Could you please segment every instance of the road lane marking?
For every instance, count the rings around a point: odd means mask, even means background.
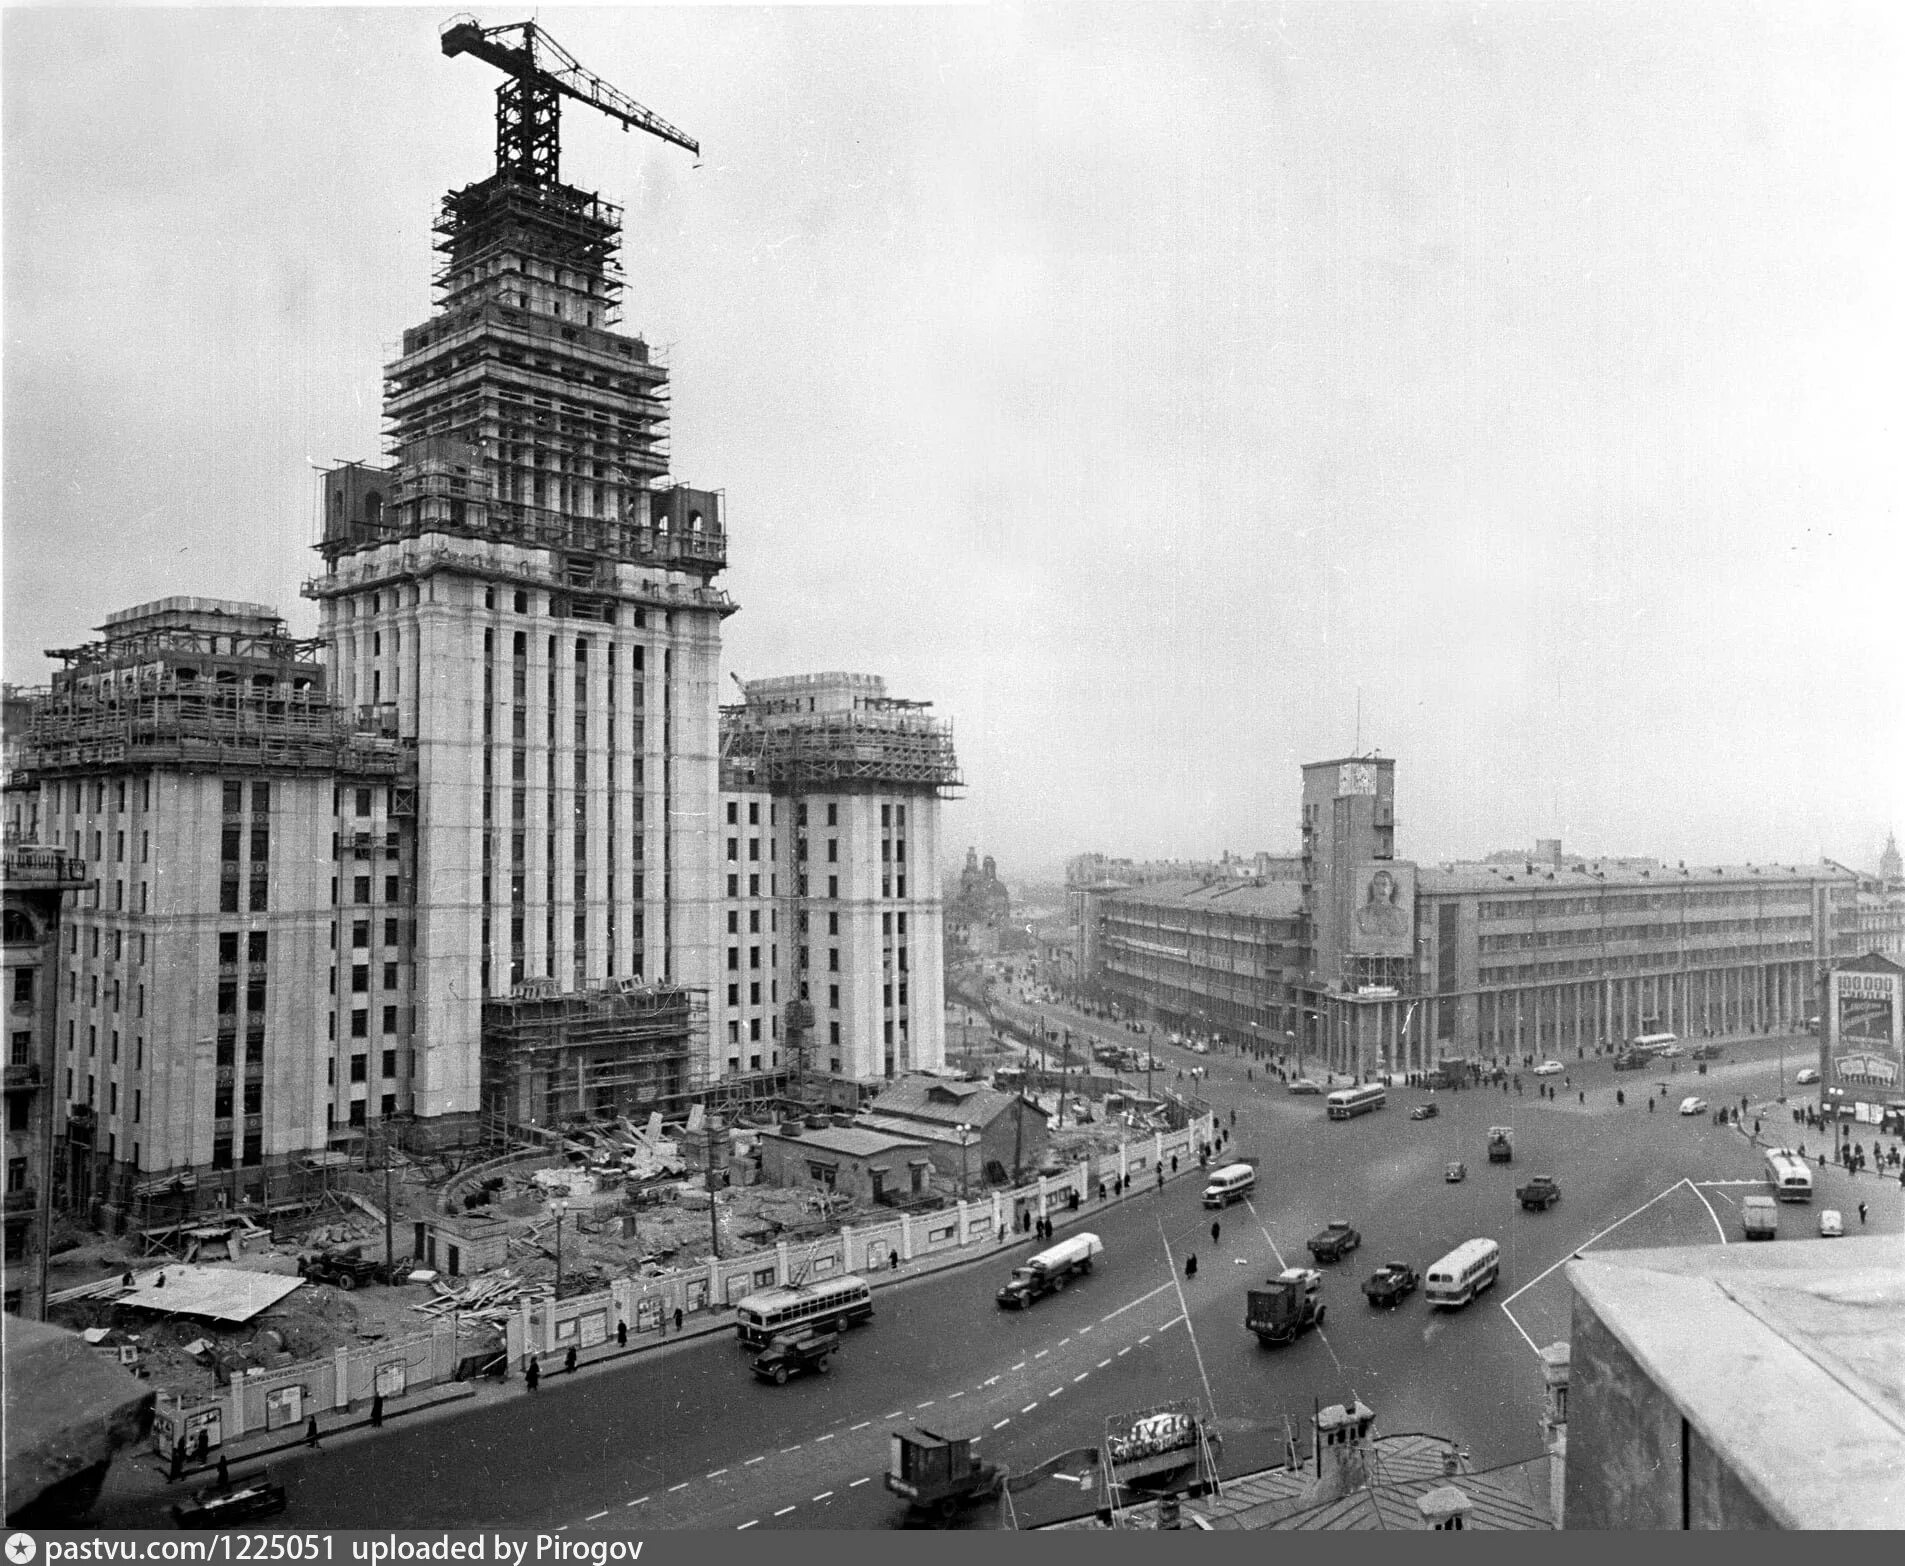
[[[1047,1394],[1048,1400],[1059,1396],[1065,1389],[1063,1386],[1053,1389]]]
[[[1170,1282],[1157,1287],[1136,1299],[1114,1310],[1101,1318],[1101,1322],[1108,1322],[1121,1314],[1146,1302],[1157,1294],[1172,1287]]]
[[[1726,1232],[1715,1211],[1697,1186],[1688,1179],[1683,1181],[1701,1202],[1708,1212],[1719,1234],[1720,1242],[1724,1248],[1728,1243]]]
[[[1011,1422],[1011,1417],[1007,1416],[994,1424],[992,1428],[996,1431],[1003,1428]]]
[[[755,1457],[745,1460],[743,1466],[749,1466],[763,1462],[765,1460],[764,1455]]]
[[[800,1449],[800,1443],[786,1448],[780,1449],[781,1455],[785,1455],[791,1453]],[[891,1418],[896,1416],[887,1416]]]
[[[1012,1371],[1020,1371],[1026,1368],[1026,1361],[1021,1361],[1011,1367]]]
[[[1152,1334],[1144,1334],[1139,1341],[1140,1345],[1151,1341]]]
[[[850,1483],[848,1487],[851,1488],[866,1484],[870,1482],[870,1476],[866,1476],[855,1480]]]
[[[1531,1350],[1539,1354],[1540,1350],[1533,1340],[1509,1310],[1506,1302],[1502,1302],[1500,1307],[1507,1318],[1528,1344]]]
[[[755,1527],[759,1519],[754,1519],[737,1526],[736,1531],[743,1531],[747,1529]]]
[[[1112,1362],[1112,1358],[1107,1358],[1098,1362],[1097,1368],[1101,1369],[1109,1366]]]
[[[1691,1183],[1684,1179],[1662,1191],[1648,1201],[1572,1248],[1569,1252],[1499,1303],[1504,1310],[1518,1298],[1574,1257],[1575,1253],[1583,1250],[1679,1189],[1680,1185]]]
[[[688,1487],[689,1482],[685,1482],[669,1487],[669,1493],[675,1493]]]
[[[627,1503],[626,1506],[630,1508],[646,1503],[651,1497],[645,1495]]]
[[[918,1409],[933,1406],[935,1400],[925,1400],[915,1405]]]
[[[963,1397],[966,1393],[962,1390],[953,1393],[949,1395],[949,1400]],[[927,1405],[921,1404],[922,1407]]]
[[[585,1517],[585,1521],[593,1521],[608,1515],[608,1511],[605,1509]]]
[[[1122,1357],[1130,1352],[1131,1352],[1131,1346],[1127,1345],[1118,1351],[1118,1357]]]
[[[1258,1224],[1259,1228],[1276,1259],[1279,1269],[1285,1269],[1287,1265],[1280,1251],[1250,1199],[1245,1196],[1245,1205]]]
[[[1027,1405],[1021,1409],[1021,1414],[1029,1413],[1035,1409],[1038,1405],[1037,1400],[1032,1403]]]
[[[1035,1360],[1045,1357],[1052,1351],[1049,1350],[1040,1350],[1032,1357]]]
[[[1178,1277],[1178,1268],[1160,1217],[1155,1217],[1160,1240],[1166,1251],[1172,1285],[1176,1288],[1181,1315],[1159,1330],[1165,1330],[1179,1321],[1185,1322],[1206,1397],[1206,1406],[1210,1409],[1213,1420],[1217,1417],[1217,1403],[1208,1376],[1194,1328],[1189,1321],[1188,1304]]]
[[[861,1429],[868,1428],[873,1421],[863,1421],[850,1427],[850,1431],[857,1431]]]
[[[820,1493],[812,1498],[813,1503],[818,1503],[826,1500],[832,1497],[834,1493],[832,1490]]]
[[[835,1433],[827,1433],[815,1439],[815,1444],[819,1444],[822,1442],[829,1441],[835,1438]]]
[[[1059,1341],[1058,1347],[1064,1346],[1073,1340],[1068,1336]]]
[[[880,1417],[884,1419],[893,1419],[903,1417],[903,1410],[895,1410],[886,1415]]]
[[[1183,1322],[1187,1321],[1187,1316],[1181,1316],[1167,1322],[1158,1328],[1159,1333],[1168,1330]]]
[[[1090,1372],[1086,1371],[1074,1376],[1073,1380],[1073,1384],[1080,1382],[1087,1378]]]
[[[793,1504],[787,1507],[777,1510],[773,1515],[776,1517],[786,1515],[796,1509]]]
[[[1093,1326],[1089,1325],[1085,1325],[1078,1329],[1079,1336],[1094,1330]]]
[[[997,1384],[1001,1377],[996,1375],[983,1383],[983,1387],[990,1387]]]
[[[710,1480],[725,1474],[729,1471],[726,1467],[711,1472],[704,1477]]]

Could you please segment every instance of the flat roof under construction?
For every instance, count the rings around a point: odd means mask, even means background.
[[[167,1313],[240,1323],[247,1321],[303,1285],[303,1278],[237,1269],[175,1264],[136,1275],[134,1289],[117,1297],[112,1303]]]

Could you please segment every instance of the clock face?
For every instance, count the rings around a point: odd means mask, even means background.
[[[1339,795],[1372,795],[1376,793],[1375,770],[1370,764],[1351,762],[1342,764],[1339,776]]]

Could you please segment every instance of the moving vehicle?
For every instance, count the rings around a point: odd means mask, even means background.
[[[1332,1120],[1344,1120],[1382,1108],[1386,1103],[1387,1089],[1380,1084],[1367,1084],[1360,1086],[1336,1090],[1329,1094],[1326,1101],[1328,1118]]]
[[[1425,1274],[1424,1293],[1429,1305],[1453,1309],[1465,1305],[1497,1281],[1500,1268],[1500,1246],[1491,1238],[1475,1238],[1465,1242],[1432,1265]]]
[[[342,1290],[351,1291],[362,1285],[387,1282],[393,1270],[381,1262],[364,1257],[357,1246],[306,1253],[298,1258],[299,1275],[308,1281],[331,1284]]]
[[[1326,1315],[1326,1306],[1320,1302],[1321,1274],[1314,1269],[1286,1268],[1262,1288],[1248,1291],[1246,1325],[1263,1346],[1279,1346],[1293,1341],[1303,1331],[1313,1326],[1321,1327]]]
[[[1323,1092],[1322,1087],[1313,1080],[1306,1078],[1299,1078],[1288,1083],[1286,1091],[1291,1095],[1317,1095]]]
[[[1699,1061],[1710,1061],[1722,1058],[1724,1051],[1720,1044],[1708,1043],[1695,1047],[1690,1053],[1690,1058]]]
[[[1679,1054],[1677,1035],[1669,1032],[1639,1034],[1629,1040],[1626,1047],[1632,1051],[1658,1057],[1666,1055],[1667,1051],[1673,1050],[1674,1054]]]
[[[1774,1197],[1763,1195],[1751,1195],[1743,1198],[1741,1205],[1742,1230],[1746,1240],[1771,1240],[1777,1238],[1777,1211]]]
[[[1207,1208],[1222,1208],[1237,1200],[1247,1197],[1255,1187],[1257,1175],[1255,1168],[1248,1163],[1238,1162],[1223,1167],[1213,1172],[1202,1194],[1202,1205]]]
[[[1362,1290],[1373,1307],[1393,1307],[1417,1289],[1421,1278],[1411,1266],[1398,1262],[1389,1262],[1380,1267],[1362,1286]]]
[[[1618,1072],[1644,1069],[1652,1062],[1653,1056],[1649,1053],[1630,1050],[1625,1050],[1617,1055],[1613,1063],[1613,1069]]]
[[[1466,1166],[1464,1162],[1458,1161],[1451,1161],[1446,1164],[1444,1173],[1445,1183],[1460,1183],[1466,1179]]]
[[[884,1477],[885,1488],[909,1502],[910,1509],[948,1520],[966,1506],[998,1494],[1003,1485],[1003,1472],[995,1465],[981,1462],[971,1451],[972,1436],[946,1437],[915,1425],[911,1430],[891,1432],[889,1446],[889,1468]]]
[[[1656,1052],[1656,1058],[1671,1059],[1680,1058],[1685,1055],[1685,1051],[1676,1043],[1671,1043],[1661,1046]]]
[[[1416,1105],[1411,1111],[1409,1117],[1413,1121],[1419,1121],[1439,1117],[1439,1106],[1433,1102]]]
[[[1775,1148],[1767,1151],[1764,1161],[1764,1170],[1769,1192],[1780,1201],[1802,1202],[1811,1201],[1813,1193],[1813,1170],[1806,1160],[1791,1149]]]
[[[1318,1263],[1334,1263],[1360,1247],[1361,1234],[1345,1220],[1331,1220],[1322,1231],[1310,1238],[1306,1246]]]
[[[1512,1163],[1513,1158],[1512,1141],[1512,1128],[1505,1126],[1491,1126],[1488,1131],[1487,1154],[1489,1163]]]
[[[838,1348],[841,1340],[839,1332],[803,1327],[774,1336],[752,1363],[752,1370],[757,1377],[783,1386],[791,1375],[811,1371],[824,1374],[828,1371],[828,1359]]]
[[[738,1340],[745,1346],[761,1350],[781,1332],[808,1325],[836,1332],[870,1320],[873,1313],[870,1288],[864,1278],[851,1274],[807,1284],[759,1290],[742,1298],[736,1306]]]
[[[1844,1233],[1842,1214],[1837,1209],[1823,1209],[1819,1215],[1819,1234],[1821,1238],[1843,1237]]]
[[[1537,1174],[1516,1190],[1516,1197],[1523,1209],[1545,1211],[1561,1199],[1561,1188],[1551,1175]]]
[[[997,1291],[996,1301],[1003,1308],[1024,1309],[1047,1294],[1062,1291],[1074,1276],[1088,1275],[1092,1269],[1093,1258],[1104,1250],[1102,1243],[1096,1234],[1080,1233],[1035,1254],[1022,1266],[1015,1268],[1006,1284]]]
[[[1710,1106],[1705,1099],[1695,1096],[1688,1096],[1682,1100],[1679,1106],[1678,1113],[1683,1116],[1691,1116],[1709,1111]]]
[[[187,1502],[172,1505],[171,1511],[176,1525],[183,1529],[213,1529],[265,1518],[283,1511],[288,1503],[285,1487],[270,1480],[268,1470],[262,1468],[246,1475],[232,1475],[226,1484],[215,1483],[197,1490]]]
[[[1532,1074],[1536,1076],[1547,1076],[1563,1073],[1565,1068],[1562,1062],[1552,1059],[1547,1059],[1534,1067]]]
[[[1794,1078],[1797,1085],[1810,1085],[1817,1084],[1820,1079],[1819,1071],[1815,1068],[1807,1067],[1799,1070]]]

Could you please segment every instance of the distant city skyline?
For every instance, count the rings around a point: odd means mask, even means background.
[[[671,364],[674,471],[726,487],[733,597],[722,666],[745,677],[837,669],[872,672],[952,720],[967,793],[945,811],[947,870],[975,843],[1012,877],[1051,878],[1075,852],[1186,859],[1294,850],[1302,762],[1373,748],[1397,759],[1397,854],[1433,863],[1559,836],[1570,853],[1875,865],[1888,831],[1905,824],[1905,681],[1892,604],[1902,572],[1892,368],[1901,357],[1898,79],[1905,25],[1888,7],[1240,6],[542,10],[542,22],[586,65],[702,142],[703,158],[566,116],[564,174],[627,209],[628,320]],[[380,455],[381,371],[401,330],[425,317],[434,203],[489,170],[493,72],[437,51],[438,14],[409,10],[24,10],[5,31],[5,677],[43,682],[42,648],[85,641],[107,613],[174,593],[268,602],[311,634],[318,465]]]

